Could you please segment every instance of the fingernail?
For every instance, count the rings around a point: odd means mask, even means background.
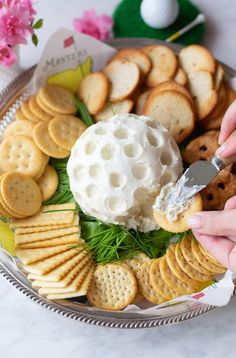
[[[220,155],[224,152],[226,147],[225,143],[223,144],[216,150],[216,154],[219,155]]]
[[[220,145],[224,143],[222,143],[223,141],[222,142],[223,137],[222,139],[223,136],[220,134],[218,138],[218,144]]]
[[[202,225],[202,218],[199,216],[195,215],[188,219],[188,224],[190,228],[197,229],[201,229]]]

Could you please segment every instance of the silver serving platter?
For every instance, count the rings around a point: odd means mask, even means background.
[[[110,312],[89,307],[85,304],[67,300],[54,301],[50,301],[38,294],[38,292],[32,288],[23,271],[21,271],[15,261],[5,250],[0,249],[0,274],[15,288],[31,300],[43,307],[63,316],[85,323],[113,328],[148,328],[182,322],[206,313],[216,308],[215,306],[202,304],[199,302],[183,302],[157,311],[157,314],[153,315],[140,313],[122,312]],[[35,70],[35,66],[21,74],[0,93],[0,117],[4,114],[19,97],[23,95],[25,86],[28,84]],[[119,49],[126,47],[140,47],[152,44],[157,44],[162,42],[155,40],[139,38],[122,38],[118,39],[113,39],[107,42],[110,45]],[[236,76],[236,71],[223,64],[227,76],[231,78]],[[167,44],[171,47],[177,55],[182,46],[175,44]]]

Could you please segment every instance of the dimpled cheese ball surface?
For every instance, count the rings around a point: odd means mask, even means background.
[[[166,129],[161,126],[158,122],[147,117],[130,114],[113,116],[108,120],[99,122],[87,128],[74,145],[69,159],[67,168],[70,184],[70,188],[76,201],[85,213],[107,223],[112,223],[143,231],[150,231],[156,229],[157,227],[152,215],[152,206],[161,187],[169,182],[176,181],[182,172],[182,159],[177,145]]]

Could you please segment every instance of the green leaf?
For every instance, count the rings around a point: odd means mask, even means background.
[[[40,19],[34,23],[32,27],[34,29],[40,29],[43,25],[43,19]]]
[[[39,45],[38,44],[38,38],[34,33],[32,36],[32,41],[35,46]]]

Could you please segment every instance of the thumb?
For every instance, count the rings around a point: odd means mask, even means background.
[[[234,196],[229,199],[227,201],[225,204],[225,205],[224,209],[227,210],[236,209],[236,196]]]
[[[188,219],[188,224],[190,228],[197,231],[198,233],[207,235],[218,236],[236,236],[236,209],[231,210],[227,210],[216,212],[218,211],[206,212],[200,212],[194,215]]]
[[[216,151],[216,154],[226,158],[231,156],[236,155],[236,135],[234,134],[232,134]]]
[[[234,101],[230,106],[226,112],[222,121],[221,126],[221,130],[219,138],[219,144],[223,144],[236,127],[236,101]]]

